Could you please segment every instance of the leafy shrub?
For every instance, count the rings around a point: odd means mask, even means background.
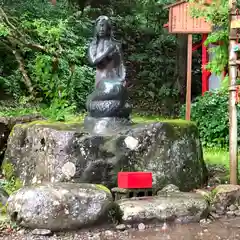
[[[207,92],[202,96],[198,97],[192,104],[191,111],[191,120],[196,122],[200,132],[200,136],[202,141],[203,146],[212,147],[214,146],[219,147],[227,147],[229,140],[229,124],[228,101],[228,91],[224,89],[220,89],[220,90],[212,92]],[[181,113],[181,117],[184,117],[185,111],[185,106],[182,106]],[[240,113],[238,113],[238,120],[240,120]],[[240,132],[240,127],[238,127],[238,128]]]
[[[28,101],[28,99],[24,100],[22,97],[22,101],[9,101],[11,102],[4,101],[0,101],[0,117],[17,117],[29,115],[38,115],[43,117],[49,120],[56,121],[67,121],[71,119],[76,118],[76,106],[73,104],[70,105],[68,101],[60,98],[58,100],[57,98],[52,101],[50,105],[46,104],[37,104],[33,105],[24,101]]]

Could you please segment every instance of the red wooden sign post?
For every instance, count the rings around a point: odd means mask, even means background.
[[[186,101],[186,117],[185,115],[186,120],[190,120],[191,112],[191,99],[192,65],[192,34],[206,34],[212,32],[212,26],[203,19],[201,18],[192,18],[190,14],[190,4],[186,1],[180,1],[166,7],[169,8],[169,26],[168,24],[169,33],[176,34],[188,34],[188,39],[187,72],[187,78]]]

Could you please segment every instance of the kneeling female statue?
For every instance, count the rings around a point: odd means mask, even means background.
[[[120,45],[113,37],[112,27],[109,18],[105,16],[99,16],[95,23],[95,35],[88,49],[88,56],[91,64],[96,67],[96,73],[95,90],[88,97],[86,106],[88,111],[88,115],[85,119],[85,127],[87,130],[94,129],[98,132],[100,127],[105,126],[106,129],[111,128],[116,130],[120,125],[129,123],[129,116],[131,112],[131,106],[127,103],[128,97],[125,80],[126,74],[125,67],[123,61]]]

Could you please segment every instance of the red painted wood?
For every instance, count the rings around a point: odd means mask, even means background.
[[[150,172],[119,172],[118,175],[118,186],[119,188],[132,189],[151,188],[152,188],[152,173]]]
[[[239,103],[240,101],[240,94],[239,96],[240,90],[239,92],[240,88],[240,85],[237,85],[236,88],[236,103]]]
[[[210,72],[209,71],[205,69],[206,64],[207,66],[208,60],[208,53],[207,48],[204,44],[204,41],[207,39],[208,35],[209,34],[203,34],[202,39],[202,94],[203,96],[205,92],[209,90],[209,82],[208,80],[210,76]]]
[[[174,4],[169,5],[167,8],[169,8],[169,26],[168,28],[170,33],[188,34],[192,34],[196,33],[200,34],[201,33],[208,33],[212,32],[212,27],[210,23],[206,22],[204,18],[193,18],[191,15],[189,10],[193,3],[189,3],[188,1],[179,1]],[[201,5],[197,7],[199,8],[203,8],[205,6]]]

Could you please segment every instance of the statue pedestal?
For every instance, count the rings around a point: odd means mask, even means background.
[[[84,120],[84,130],[92,134],[104,134],[102,135],[114,134],[123,129],[126,127],[132,126],[131,125],[131,121],[128,119],[124,118],[110,117],[96,118],[88,116],[86,116]]]
[[[82,130],[82,124],[58,122],[34,122],[15,125],[9,137],[2,167],[5,173],[9,168],[10,163],[14,172],[14,176],[18,179],[25,185],[31,185],[37,182],[69,182],[102,184],[110,188],[117,187],[117,177],[119,172],[151,172],[153,179],[153,189],[157,191],[169,184],[174,184],[182,191],[189,191],[197,188],[206,183],[207,177],[207,172],[202,153],[202,148],[197,127],[194,123],[187,121],[180,121],[168,120],[170,121],[137,124],[133,124],[129,127],[125,127],[118,132],[113,134],[89,134]],[[111,117],[107,123],[116,123]],[[106,130],[106,128],[100,128],[101,131]]]

